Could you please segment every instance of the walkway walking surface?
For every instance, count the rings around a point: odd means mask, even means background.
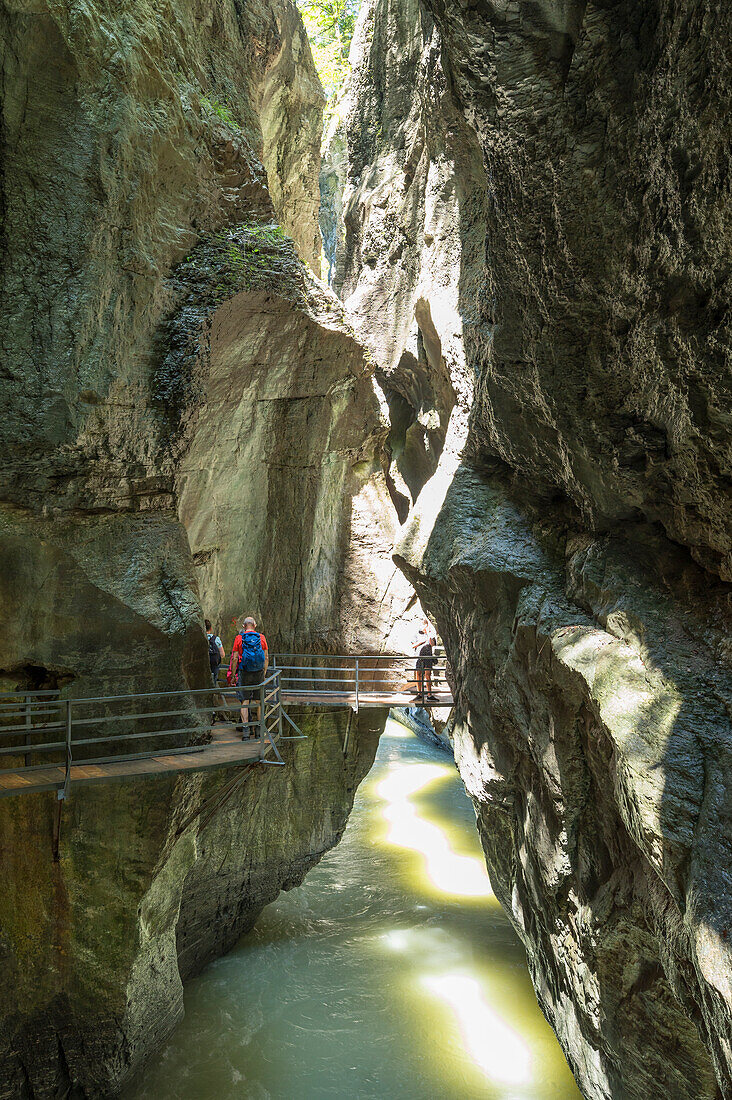
[[[242,741],[233,724],[227,722],[212,725],[210,742],[131,759],[109,759],[96,763],[72,762],[69,775],[70,787],[119,780],[231,767],[264,759],[274,750],[267,740],[264,753],[261,757],[259,740]],[[382,692],[327,692],[316,690],[296,692],[282,690],[281,705],[331,707],[382,708],[415,706],[415,693],[390,691]],[[44,767],[20,767],[0,772],[0,797],[53,790],[62,791],[66,777],[66,764],[50,764]],[[449,692],[440,692],[425,705],[437,708],[449,708],[454,704]],[[279,739],[275,732],[273,739],[276,745]]]
[[[234,726],[228,723],[211,727],[212,743],[200,746],[192,746],[187,752],[167,752],[137,760],[111,761],[101,764],[71,764],[71,787],[115,780],[145,777],[167,773],[191,772],[233,766],[257,760],[259,756],[259,742],[254,740],[242,741]],[[60,765],[34,770],[24,768],[0,776],[0,797],[15,794],[55,790],[63,786],[66,766]],[[266,744],[265,755],[272,749]]]

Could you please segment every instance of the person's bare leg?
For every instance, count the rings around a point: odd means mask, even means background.
[[[432,675],[430,667],[425,670],[425,686],[426,694],[428,695],[432,694],[432,686],[431,677]]]

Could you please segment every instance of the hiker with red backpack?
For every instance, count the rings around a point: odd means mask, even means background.
[[[247,729],[249,718],[249,702],[256,695],[256,691],[251,689],[260,686],[266,675],[269,658],[267,642],[263,634],[258,633],[256,621],[251,617],[247,617],[243,620],[241,632],[237,636],[233,644],[230,666],[231,682],[236,682],[238,687],[237,696],[241,706],[241,729],[243,733],[242,740],[246,739],[247,735],[256,737],[256,733]],[[257,711],[258,705],[254,704],[251,709]]]

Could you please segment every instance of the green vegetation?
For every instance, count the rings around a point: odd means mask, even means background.
[[[209,100],[206,96],[202,95],[201,100],[205,107],[210,111],[214,113],[231,129],[237,132],[241,129],[240,125],[232,115],[230,107],[226,104],[222,104],[216,101]]]
[[[208,306],[216,307],[241,290],[264,289],[296,299],[301,295],[301,266],[297,258],[292,241],[278,224],[260,225],[239,225],[216,234],[200,244],[178,267],[176,273],[181,289],[190,285],[192,299],[201,307],[208,298]]]
[[[230,288],[251,288],[256,285],[261,285],[263,276],[277,276],[282,274],[281,255],[279,251],[284,244],[293,244],[278,224],[265,226],[239,227],[237,240],[233,239],[228,233],[221,234],[218,238],[224,246],[224,256],[226,263],[225,283],[216,285],[216,291],[225,293]]]
[[[296,0],[307,31],[316,67],[330,107],[338,95],[349,72],[348,55],[361,0]]]

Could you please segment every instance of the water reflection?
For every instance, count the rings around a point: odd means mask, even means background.
[[[389,844],[421,853],[425,862],[425,873],[430,883],[447,898],[487,898],[493,896],[484,862],[480,857],[460,855],[453,850],[444,829],[422,817],[411,797],[437,780],[454,780],[454,769],[445,765],[433,764],[406,764],[393,763],[385,779],[378,784],[375,791],[385,803],[382,812],[383,819],[390,825],[386,838]]]
[[[499,1084],[519,1085],[528,1083],[531,1079],[529,1050],[526,1044],[497,1014],[488,1004],[487,993],[479,981],[460,973],[448,973],[423,977],[423,985],[451,1009],[467,1054],[490,1081]]]
[[[369,779],[362,785],[343,842],[310,874],[302,887],[283,895],[264,912],[254,932],[185,989],[186,1017],[161,1057],[128,1095],[129,1100],[422,1100],[581,1100],[555,1039],[536,1006],[520,945],[491,893],[470,804],[455,771],[442,754],[393,724],[389,726]]]

